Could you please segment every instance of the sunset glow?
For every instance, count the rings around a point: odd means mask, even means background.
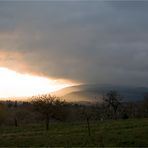
[[[67,82],[55,80],[46,78],[45,77],[35,76],[27,74],[21,74],[9,69],[5,68],[0,68],[0,98],[13,97],[22,97],[36,95],[40,94],[53,92],[63,88],[72,85],[70,84],[65,83]]]

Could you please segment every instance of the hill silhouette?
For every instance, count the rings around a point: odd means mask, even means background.
[[[127,86],[107,85],[91,84],[87,84],[85,85],[80,85],[68,87],[54,93],[56,95],[60,97],[61,97],[67,101],[74,102],[101,102],[102,100],[102,96],[106,94],[108,92],[112,90],[114,90],[118,92],[121,96],[122,97],[122,101],[127,102],[125,101],[130,101],[135,102],[133,101],[138,101],[142,100],[145,93],[148,92],[148,88],[146,87],[141,87]]]

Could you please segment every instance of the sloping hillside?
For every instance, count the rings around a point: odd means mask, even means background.
[[[81,85],[69,87],[63,89],[54,93],[56,95],[61,97],[67,101],[77,102],[82,101],[95,102],[93,101],[101,102],[102,100],[102,96],[111,90],[114,90],[118,92],[121,96],[123,101],[137,101],[142,100],[145,93],[148,92],[148,88],[144,87],[140,87],[122,86],[104,85],[100,85],[96,84],[92,85],[93,84],[88,85],[89,84],[85,85]]]

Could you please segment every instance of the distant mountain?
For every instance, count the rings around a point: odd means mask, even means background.
[[[89,84],[85,85],[79,85],[65,88],[61,90],[54,93],[57,96],[61,97],[67,101],[74,102],[101,102],[102,100],[102,96],[108,92],[112,90],[114,90],[118,92],[121,96],[123,101],[137,101],[142,100],[145,93],[148,92],[148,88],[144,87],[140,87],[124,86],[105,85],[92,84]]]

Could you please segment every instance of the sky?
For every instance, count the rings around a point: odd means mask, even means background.
[[[148,1],[104,1],[96,0],[92,1],[66,0],[67,1],[62,0],[60,1],[0,1],[0,67],[5,67],[23,74],[27,73],[39,76],[43,76],[58,80],[65,80],[72,81],[76,83],[87,83],[128,85],[141,86],[148,86],[148,5]]]

